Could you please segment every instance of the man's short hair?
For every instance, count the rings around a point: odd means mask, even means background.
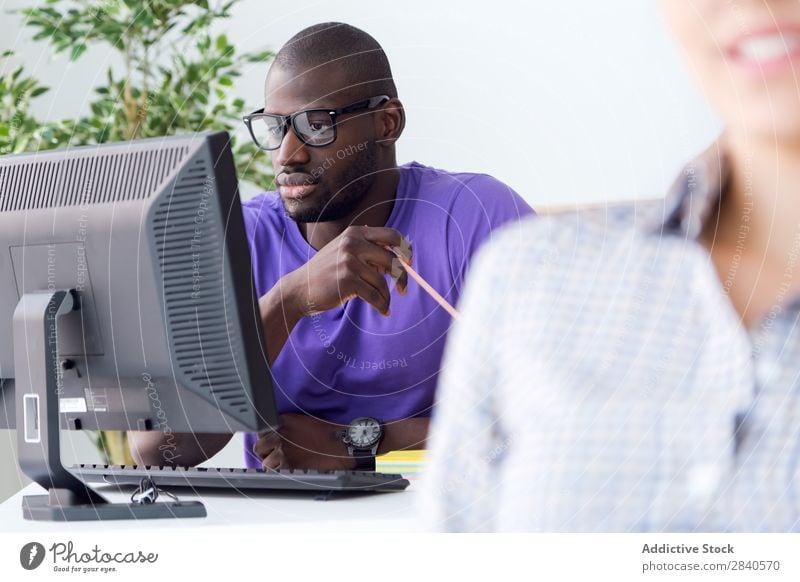
[[[373,37],[362,30],[348,24],[336,22],[329,22],[314,25],[304,29],[292,37],[277,53],[274,64],[300,75],[328,67],[345,72],[346,86],[349,92],[365,97],[381,95],[397,97],[397,91],[387,57],[381,46]]]

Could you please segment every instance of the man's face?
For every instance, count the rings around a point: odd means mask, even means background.
[[[270,152],[281,198],[287,214],[296,222],[324,222],[340,219],[352,213],[362,201],[373,183],[378,166],[375,138],[374,114],[369,110],[338,116],[336,126],[336,139],[332,144],[321,147],[311,147],[303,143],[291,127],[284,138],[280,148]],[[290,115],[298,111],[315,108],[327,108],[336,109],[373,96],[361,94],[358,88],[347,88],[340,76],[323,66],[317,71],[300,73],[275,65],[267,77],[265,113]]]
[[[796,0],[662,0],[662,6],[669,22],[686,55],[692,70],[708,98],[727,124],[745,132],[796,139],[800,136],[800,2]]]

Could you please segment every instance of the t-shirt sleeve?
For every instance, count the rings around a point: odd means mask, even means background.
[[[265,231],[266,226],[260,217],[263,205],[254,200],[242,203],[242,211],[245,233],[247,240],[250,253],[253,277],[257,296],[260,297],[268,291],[268,289],[262,289],[261,281],[264,280],[260,271],[260,266],[266,258],[267,254],[268,240],[267,234]]]
[[[535,214],[532,208],[520,195],[507,185],[488,175],[478,174],[463,183],[454,197],[447,226],[446,238],[452,277],[456,291],[460,294],[472,259],[478,249],[487,241],[492,239],[494,231],[507,224]]]

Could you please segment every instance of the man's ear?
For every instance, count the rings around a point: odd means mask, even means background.
[[[402,133],[405,125],[405,114],[404,107],[398,98],[392,98],[381,107],[376,117],[378,124],[376,142],[380,145],[388,147],[393,145]]]

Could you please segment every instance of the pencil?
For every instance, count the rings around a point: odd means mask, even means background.
[[[449,303],[420,275],[411,267],[395,248],[391,248],[404,268],[413,279],[446,311],[456,320],[460,320],[460,315],[456,309]]]

